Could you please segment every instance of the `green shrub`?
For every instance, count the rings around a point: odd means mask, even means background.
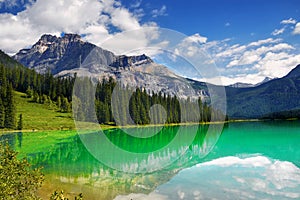
[[[18,153],[14,151],[10,148],[8,144],[4,145],[0,143],[0,199],[10,200],[14,200],[19,199],[26,200],[39,199],[36,194],[37,191],[41,186],[44,179],[44,176],[38,168],[32,169],[30,165],[26,159],[20,160],[16,158]]]
[[[51,195],[50,200],[68,200],[68,198],[64,197],[63,191],[59,192],[56,191]],[[80,193],[79,195],[75,197],[75,200],[83,200],[83,195]]]
[[[4,146],[1,142],[0,145],[0,200],[40,200],[40,198],[36,195],[37,191],[41,186],[45,176],[41,173],[40,168],[31,169],[31,166],[25,158],[21,160],[17,159],[17,155],[18,153],[11,149],[7,142]],[[59,192],[56,191],[51,195],[50,200],[67,200],[69,199],[64,197],[63,191]],[[84,200],[81,193],[75,197],[75,200]]]

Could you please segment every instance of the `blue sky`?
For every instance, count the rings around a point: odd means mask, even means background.
[[[146,3],[143,8],[147,11],[144,21],[153,20],[151,10],[157,9],[159,10],[165,6],[166,8],[164,14],[155,20],[159,26],[172,29],[191,35],[197,32],[208,37],[212,40],[221,40],[225,38],[234,37],[242,41],[248,42],[261,37],[268,37],[275,27],[280,27],[279,23],[281,20],[291,18],[296,19],[300,17],[300,2],[296,0],[241,0],[195,0],[191,1],[173,0],[152,0],[150,5]],[[131,5],[127,3],[126,6]]]
[[[85,36],[83,39],[109,49],[117,53],[127,52],[131,49],[150,45],[153,37],[159,34],[158,28],[166,28],[180,32],[198,44],[192,48],[194,52],[189,52],[189,56],[201,49],[206,51],[213,59],[219,72],[215,78],[220,78],[225,85],[236,82],[244,82],[255,83],[261,81],[267,76],[273,78],[283,76],[300,62],[300,1],[296,0],[196,0],[189,1],[177,0],[135,0],[119,1],[105,0],[101,1],[95,0],[60,0],[56,1],[46,0],[0,0],[0,48],[12,55],[22,48],[29,47],[37,41],[43,33],[48,33],[59,35],[63,32],[74,32]],[[130,38],[118,37],[124,31],[147,28],[138,36],[126,35]],[[106,42],[107,38],[117,38],[113,43],[119,43],[117,48]],[[202,80],[203,77],[197,76],[192,77],[193,73],[183,74],[185,70],[181,70],[183,75]],[[187,45],[182,45],[178,52],[186,53]],[[208,77],[206,81],[214,82],[214,77]],[[180,66],[173,66],[180,74]]]

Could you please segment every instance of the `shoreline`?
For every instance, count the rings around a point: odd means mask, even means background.
[[[136,128],[155,127],[159,127],[166,126],[164,127],[179,126],[199,125],[220,124],[237,123],[248,122],[252,122],[273,121],[293,121],[300,120],[297,118],[290,118],[288,119],[240,119],[224,121],[210,122],[188,122],[180,123],[160,124],[155,124],[135,125],[131,125],[119,126],[113,125],[99,124],[99,129],[105,131],[103,130],[107,130],[119,128]],[[16,133],[20,132],[25,133],[33,133],[47,131],[77,131],[76,126],[71,128],[63,127],[58,128],[58,127],[51,129],[34,129],[14,130],[10,130],[4,129],[0,130],[0,135],[12,133]],[[89,122],[87,122],[87,127],[89,126]],[[88,130],[92,131],[92,129],[85,129]]]
[[[127,125],[121,126],[113,125],[99,124],[99,128],[102,130],[107,130],[119,128],[139,128],[152,127],[156,127],[167,126],[165,127],[172,126],[178,126],[199,125],[214,124],[218,124],[234,122],[238,122],[255,121],[260,121],[258,120],[237,120],[239,121],[233,120],[235,121],[228,121],[220,122],[222,121],[214,122],[188,122],[180,123],[160,124],[155,124],[135,125]],[[76,126],[73,128],[56,128],[58,127],[51,129],[34,129],[14,130],[10,130],[4,129],[0,130],[0,136],[1,134],[14,133],[22,132],[26,133],[33,132],[31,133],[46,131],[77,131]],[[87,127],[90,125],[89,121],[88,123],[87,121]],[[86,130],[90,130],[92,129],[88,129]]]

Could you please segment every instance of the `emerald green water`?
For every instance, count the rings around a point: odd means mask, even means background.
[[[35,166],[44,166],[43,171],[46,175],[46,182],[44,187],[41,191],[41,196],[47,198],[47,192],[60,188],[71,193],[83,192],[87,199],[143,199],[147,198],[158,199],[209,199],[213,198],[234,199],[234,195],[239,195],[240,199],[260,198],[273,199],[295,199],[300,198],[300,150],[299,146],[300,140],[300,121],[269,121],[267,122],[243,122],[226,124],[221,134],[217,131],[220,125],[178,126],[160,127],[133,128],[129,130],[142,135],[148,134],[152,137],[144,138],[138,138],[125,134],[126,130],[112,129],[104,132],[110,142],[122,150],[144,156],[132,158],[113,150],[106,149],[105,145],[98,141],[94,141],[98,133],[88,133],[79,137],[75,131],[63,131],[28,133],[16,133],[1,135],[0,140],[7,140],[16,150],[20,152],[20,156],[27,156],[29,161]],[[104,164],[90,154],[90,149],[102,152],[101,156],[107,160],[111,159],[111,165]],[[84,140],[91,140],[92,149],[81,142],[84,136]],[[151,173],[134,173],[142,170],[149,170]],[[151,134],[158,131],[156,135]]]

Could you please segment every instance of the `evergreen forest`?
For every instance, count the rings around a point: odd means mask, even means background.
[[[212,118],[216,121],[223,118],[222,112],[213,109],[199,98],[198,100],[184,99],[179,99],[175,96],[168,95],[161,92],[155,93],[152,91],[148,91],[144,88],[132,88],[117,84],[115,80],[111,78],[105,79],[98,81],[94,84],[90,78],[77,78],[76,75],[64,77],[54,77],[50,72],[43,74],[37,73],[33,70],[23,66],[2,52],[0,54],[0,128],[14,129],[22,127],[22,114],[16,117],[16,107],[13,93],[16,91],[26,94],[24,98],[33,103],[45,104],[50,108],[56,108],[57,112],[72,112],[72,102],[73,88],[76,78],[80,83],[74,93],[73,102],[73,109],[76,120],[87,121],[91,121],[93,116],[88,114],[94,109],[96,114],[97,121],[101,124],[119,125],[138,124],[152,124],[190,122],[209,122]],[[118,90],[118,95],[112,100],[114,90]],[[95,96],[90,97],[84,94],[91,94]],[[76,92],[83,92],[83,94],[77,94]],[[90,105],[90,102],[94,102],[94,105]]]

